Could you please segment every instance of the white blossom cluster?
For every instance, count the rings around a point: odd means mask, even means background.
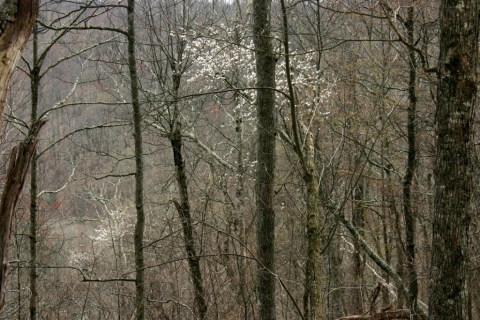
[[[252,110],[257,92],[253,89],[244,89],[247,88],[254,88],[256,79],[255,66],[255,58],[253,48],[253,43],[249,40],[244,40],[234,43],[229,40],[228,34],[234,31],[231,29],[225,29],[222,34],[228,38],[224,41],[218,31],[212,30],[208,37],[199,37],[187,44],[186,50],[190,56],[195,61],[188,76],[188,83],[194,83],[201,84],[200,93],[223,92],[230,89],[233,92],[238,89],[239,94],[236,103],[234,111],[243,111],[244,121],[248,121],[253,115]]]
[[[308,122],[315,117],[328,115],[330,106],[329,103],[334,92],[335,81],[327,81],[320,70],[316,67],[315,52],[301,54],[293,51],[290,55],[290,70],[294,94],[294,99],[297,107],[298,119]],[[286,73],[285,60],[283,59],[277,64],[276,82],[277,88],[287,94],[289,93]],[[277,100],[282,108],[288,108],[289,103],[285,95],[277,94]]]
[[[207,93],[236,88],[247,88],[242,91],[241,100],[236,107],[245,110],[250,110],[255,100],[256,91],[248,88],[255,88],[256,75],[255,68],[255,57],[252,41],[246,38],[241,41],[233,42],[230,36],[233,30],[225,28],[220,32],[213,30],[208,37],[198,37],[188,43],[186,50],[195,62],[190,72],[188,82],[201,84],[200,93]],[[304,118],[305,121],[316,116],[324,116],[329,114],[328,102],[333,94],[334,81],[327,81],[320,70],[316,69],[315,53],[304,53],[292,52],[290,59],[291,72],[296,102],[300,119]],[[277,64],[276,79],[277,89],[288,95],[288,88],[285,64],[285,60],[279,55],[280,59]],[[280,108],[289,106],[285,94],[277,93],[277,99]],[[249,117],[254,113],[248,112]]]

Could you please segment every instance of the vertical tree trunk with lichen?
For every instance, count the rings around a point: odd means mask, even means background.
[[[257,160],[255,185],[256,197],[256,226],[257,248],[258,268],[257,272],[258,314],[260,320],[275,320],[275,286],[274,241],[275,237],[274,186],[274,172],[276,159],[275,152],[275,92],[271,89],[275,88],[275,58],[272,45],[272,41],[270,17],[271,0],[253,0],[253,35],[255,51],[257,81],[256,79],[257,93],[256,103],[257,111]]]
[[[440,7],[440,48],[438,69],[437,107],[435,121],[436,145],[436,154],[434,170],[435,180],[435,195],[430,283],[429,312],[430,320],[453,320],[468,319],[468,290],[467,286],[469,247],[469,231],[472,208],[474,143],[473,145],[474,113],[477,90],[477,64],[479,19],[478,18],[478,0],[442,0]]]

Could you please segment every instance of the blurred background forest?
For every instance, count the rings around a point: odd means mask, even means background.
[[[146,319],[253,319],[257,318],[255,173],[257,158],[256,76],[251,3],[243,1],[193,0],[136,0],[135,23],[130,30],[126,1],[94,0],[70,1],[42,0],[33,33],[13,78],[7,98],[0,162],[6,169],[12,145],[25,137],[29,123],[46,116],[49,120],[42,130],[35,159],[18,205],[12,233],[6,304],[0,313],[1,319],[136,319],[136,274],[144,271],[143,304]],[[426,310],[431,253],[433,204],[434,126],[437,75],[429,70],[437,64],[439,48],[438,1],[311,1],[286,1],[292,85],[298,128],[292,126],[284,46],[283,19],[280,2],[272,2],[272,42],[276,63],[276,164],[274,185],[276,310],[277,319],[309,319],[309,310],[317,308],[326,320],[388,309],[409,309],[412,302],[403,297],[395,280],[360,249],[362,245],[344,226],[348,223],[358,231],[360,238],[400,276],[411,290],[416,284],[418,308]],[[473,320],[480,318],[480,309],[477,210],[473,210],[469,281],[470,312]],[[309,277],[309,251],[315,243],[317,255],[315,289]],[[138,170],[143,172],[141,195],[144,213],[144,231],[138,228],[139,193]],[[136,78],[132,78],[129,45],[134,40]],[[296,147],[294,132],[297,128],[303,152]],[[140,109],[131,108],[136,98]],[[140,149],[143,167],[138,167]]]

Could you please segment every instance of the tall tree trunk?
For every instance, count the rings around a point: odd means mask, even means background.
[[[435,180],[435,195],[430,283],[429,313],[431,320],[467,319],[468,313],[468,287],[467,289],[469,231],[472,208],[471,200],[473,191],[473,164],[474,147],[473,140],[474,116],[477,88],[477,71],[478,31],[478,0],[442,0],[440,8],[440,47],[438,71],[437,105],[435,121],[436,143],[436,154],[434,170]]]
[[[417,275],[415,265],[415,251],[416,221],[414,209],[412,202],[412,184],[417,164],[416,156],[417,152],[416,147],[415,119],[416,115],[416,105],[417,101],[416,92],[416,71],[415,52],[409,48],[409,84],[408,88],[409,96],[409,102],[407,120],[407,132],[408,150],[406,171],[403,183],[403,209],[405,225],[405,229],[406,273],[405,277],[411,295],[409,301],[407,301],[408,307],[414,313],[416,309],[416,303],[418,292]],[[414,45],[414,5],[408,8],[408,17],[405,23],[407,31],[407,39],[412,46]]]
[[[320,319],[323,317],[321,272],[322,268],[321,253],[320,247],[321,243],[319,208],[319,184],[317,172],[315,164],[315,146],[313,134],[309,131],[308,127],[304,126],[304,130],[305,142],[303,146],[300,142],[299,128],[300,123],[297,119],[296,104],[290,67],[288,21],[286,6],[284,0],[282,0],[281,4],[283,20],[284,46],[286,75],[289,93],[289,101],[290,105],[292,129],[294,138],[294,149],[300,161],[301,170],[306,189],[306,207],[307,219],[306,226],[307,248],[307,257],[305,273],[305,286],[303,299],[304,307],[304,319]],[[318,60],[317,69],[318,71],[320,60]]]
[[[364,280],[365,258],[360,243],[354,239],[353,244],[354,242],[353,265],[353,283],[354,289],[352,292],[351,310],[353,314],[364,314],[364,296],[363,284]],[[352,223],[359,232],[362,237],[364,236],[365,221],[364,214],[364,187],[363,182],[364,178],[360,177],[354,187],[353,194],[354,199],[352,217]],[[356,168],[360,165],[360,159],[358,159]]]
[[[29,311],[31,320],[37,320],[37,300],[38,296],[37,285],[37,279],[38,275],[36,266],[37,262],[37,232],[38,228],[37,217],[38,213],[37,202],[37,196],[38,192],[37,183],[37,154],[32,155],[30,177],[30,233],[29,237],[30,245],[30,267],[29,271],[30,289]],[[38,98],[40,79],[38,61],[38,34],[37,26],[35,23],[33,33],[33,68],[30,75],[31,79],[31,124],[35,123],[37,120]]]
[[[275,320],[275,266],[274,262],[275,214],[273,206],[274,196],[274,172],[276,159],[275,146],[275,92],[271,89],[275,88],[275,59],[272,44],[270,18],[271,0],[253,0],[253,35],[255,51],[257,79],[256,84],[258,88],[256,100],[257,114],[257,158],[255,188],[256,194],[256,229],[258,268],[257,273],[258,315],[260,320]]]
[[[141,127],[142,117],[141,108],[139,98],[138,80],[136,71],[135,48],[135,30],[134,26],[135,10],[135,0],[128,0],[128,5],[127,9],[128,17],[128,62],[130,78],[132,106],[133,112],[135,159],[135,193],[136,221],[134,235],[134,241],[136,280],[135,278],[136,294],[135,299],[136,319],[141,320],[145,319],[144,290],[145,283],[144,276],[144,262],[143,243],[145,224],[145,218],[143,198],[143,158],[142,131]]]
[[[202,320],[207,318],[207,305],[205,300],[205,296],[200,264],[200,259],[197,255],[195,247],[191,214],[188,193],[188,185],[185,170],[185,165],[182,153],[182,145],[183,145],[181,133],[180,123],[177,123],[170,137],[170,141],[172,146],[176,175],[180,198],[180,203],[175,202],[175,205],[181,220],[183,230],[185,246],[187,253],[190,272],[194,288],[195,301],[195,313],[196,319]]]
[[[239,275],[239,279],[238,296],[241,300],[244,312],[243,316],[245,320],[248,318],[248,300],[246,290],[246,275],[245,264],[246,248],[245,225],[244,190],[244,178],[245,170],[243,156],[244,158],[243,127],[243,119],[242,112],[239,108],[236,112],[236,145],[237,155],[235,170],[235,185],[234,214],[234,234],[241,243],[234,242],[234,246],[236,255],[237,267]],[[235,92],[235,101],[238,101],[238,94]]]
[[[319,209],[320,210],[318,195],[319,190],[318,175],[317,176],[314,160],[314,145],[313,136],[310,132],[306,132],[305,151],[305,165],[303,177],[306,187],[307,228],[307,257],[305,281],[305,287],[307,302],[304,306],[305,312],[305,319],[312,319],[310,320],[322,319],[323,315],[322,300],[322,283],[321,279],[322,273],[320,227]]]
[[[183,144],[182,131],[178,106],[178,99],[181,82],[182,73],[180,69],[186,42],[180,39],[177,44],[177,54],[176,59],[169,59],[169,63],[172,71],[172,78],[173,114],[171,125],[171,133],[169,138],[172,146],[174,163],[175,167],[180,203],[174,202],[181,220],[184,238],[185,248],[187,253],[189,269],[192,282],[194,289],[194,311],[196,319],[202,320],[207,318],[207,314],[208,308],[205,296],[204,285],[200,264],[200,257],[196,254],[193,226],[193,221],[191,215],[190,205],[188,191],[188,183],[185,168],[185,164],[182,152]],[[182,8],[184,18],[186,15],[186,3],[184,2]]]

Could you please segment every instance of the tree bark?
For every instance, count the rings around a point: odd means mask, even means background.
[[[303,174],[303,178],[306,185],[306,190],[307,228],[307,256],[305,281],[305,290],[307,301],[304,307],[305,311],[305,319],[312,319],[310,320],[322,319],[323,315],[322,300],[322,270],[320,228],[320,209],[318,195],[319,185],[314,160],[314,144],[312,132],[307,132],[305,146],[305,166]]]
[[[17,11],[13,19],[7,19],[3,21],[0,21],[0,24],[5,25],[5,27],[0,35],[0,128],[3,122],[4,104],[10,80],[30,35],[34,23],[36,18],[38,0],[17,0]],[[5,2],[12,2],[12,0],[5,0]]]
[[[38,213],[37,202],[38,187],[37,186],[37,153],[35,152],[32,157],[30,175],[30,233],[29,237],[30,247],[30,267],[29,272],[30,288],[29,311],[31,320],[37,320],[37,300],[38,296],[37,285],[37,280],[38,276],[36,267],[37,261],[37,232],[38,228],[37,217]],[[35,24],[33,34],[33,68],[30,75],[31,87],[31,123],[37,122],[38,95],[40,80],[38,61],[38,37],[37,26]]]
[[[0,310],[5,303],[6,279],[6,275],[8,260],[8,248],[10,240],[11,228],[12,219],[17,201],[22,188],[32,155],[34,154],[37,141],[36,137],[40,129],[46,121],[41,121],[36,123],[32,123],[32,129],[26,139],[16,147],[12,151],[11,159],[7,176],[7,181],[4,188],[0,210],[0,260],[0,301]],[[9,0],[3,2],[3,8],[12,5],[16,12],[10,13],[8,18],[4,13],[1,23],[3,27],[0,36],[0,127],[2,126],[6,95],[11,77],[14,71],[29,37],[36,18],[38,2],[37,0],[19,0],[13,4]]]
[[[429,313],[431,320],[468,319],[468,290],[467,285],[469,232],[472,210],[474,146],[473,142],[474,116],[477,88],[477,82],[478,20],[478,0],[442,0],[440,8],[440,48],[438,68],[437,106],[435,118],[436,152],[434,171],[435,181],[435,195],[430,283]]]
[[[176,127],[171,135],[170,140],[172,147],[177,181],[179,190],[180,200],[180,204],[175,201],[175,205],[180,217],[183,230],[185,246],[187,253],[190,272],[194,288],[195,300],[195,313],[196,319],[202,320],[207,318],[207,305],[205,300],[205,296],[200,264],[200,259],[197,255],[195,248],[192,221],[188,193],[188,189],[187,178],[185,172],[185,165],[182,153],[182,137],[179,123],[177,123]]]
[[[253,0],[253,34],[256,64],[256,75],[257,95],[256,99],[257,115],[257,158],[255,188],[256,194],[256,226],[257,256],[259,264],[257,272],[258,314],[260,320],[275,320],[275,265],[274,261],[275,215],[273,206],[274,198],[274,172],[276,160],[275,145],[275,92],[271,89],[275,88],[275,59],[272,46],[270,18],[271,0]]]
[[[416,222],[415,211],[412,202],[412,184],[417,164],[416,156],[417,152],[416,147],[416,139],[415,124],[417,97],[416,96],[416,69],[415,52],[409,48],[409,86],[408,84],[409,100],[407,126],[407,132],[408,150],[406,171],[403,183],[403,209],[405,224],[405,230],[406,274],[405,276],[410,293],[410,300],[406,302],[411,310],[416,310],[416,301],[418,293],[418,289],[417,276],[415,264],[415,250]],[[408,17],[405,23],[407,31],[407,39],[412,46],[414,45],[414,4],[408,10]]]
[[[353,285],[351,307],[352,313],[357,314],[364,314],[364,280],[365,258],[361,245],[358,240],[354,239],[353,243],[354,245],[354,252],[352,256],[353,266],[352,274],[353,280]],[[354,204],[353,202],[352,222],[354,226],[359,232],[362,238],[364,235],[365,221],[364,196],[365,198],[364,182],[364,178],[359,176],[357,183],[354,187],[353,192]],[[361,156],[356,162],[356,168],[360,165]]]
[[[47,120],[43,119],[33,124],[27,136],[18,146],[14,147],[11,154],[9,167],[7,172],[7,176],[0,204],[0,294],[0,309],[4,306],[5,302],[6,286],[6,277],[8,262],[8,249],[10,241],[12,221],[16,205],[24,183],[29,167],[30,161],[36,149],[38,133]]]
[[[128,0],[127,10],[128,16],[128,63],[130,78],[132,106],[133,112],[135,156],[135,193],[136,221],[134,235],[134,248],[136,277],[135,281],[136,289],[135,303],[136,315],[135,319],[142,320],[145,318],[144,291],[145,282],[144,278],[145,268],[143,248],[143,243],[145,224],[145,218],[143,196],[143,157],[142,134],[141,121],[142,123],[142,115],[139,97],[138,79],[136,70],[135,43],[135,29],[134,25],[135,11],[135,0]]]

